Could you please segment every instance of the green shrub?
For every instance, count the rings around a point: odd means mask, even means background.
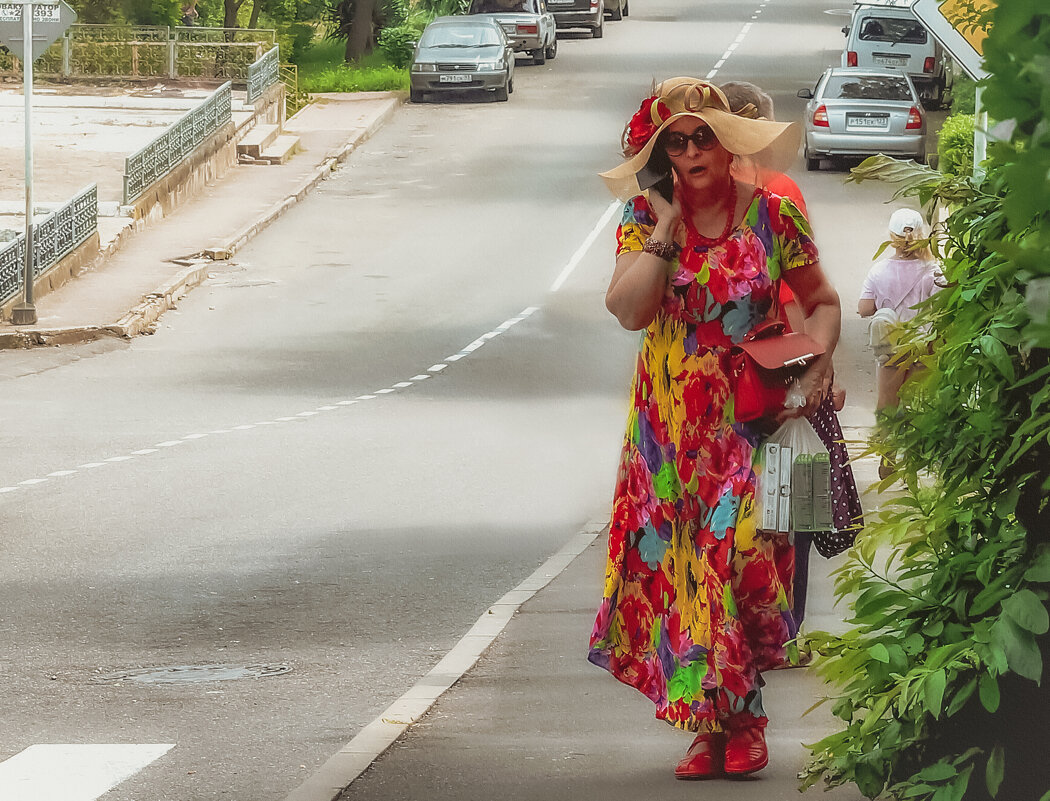
[[[939,157],[938,168],[944,173],[960,177],[972,174],[974,149],[974,114],[954,114],[946,119],[939,133],[938,144],[938,153]]]
[[[408,23],[382,30],[378,43],[379,50],[389,63],[400,68],[405,68],[410,64],[413,56],[415,43],[421,35],[421,30]]]
[[[312,42],[315,30],[313,24],[299,23],[279,25],[277,29],[277,40],[280,47],[281,62],[288,62],[298,64]]]
[[[976,83],[964,73],[960,73],[954,80],[951,93],[951,114],[974,114],[976,106]]]

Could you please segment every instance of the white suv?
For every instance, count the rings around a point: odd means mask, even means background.
[[[906,6],[899,5],[895,0],[880,2],[871,0],[855,4],[849,26],[842,28],[847,37],[842,57],[842,66],[875,69],[897,68],[907,73],[915,85],[925,105],[938,108],[942,105],[947,73],[946,55],[942,47]]]

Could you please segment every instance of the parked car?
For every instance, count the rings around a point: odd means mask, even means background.
[[[515,52],[526,52],[532,59],[534,64],[543,64],[548,58],[553,59],[557,54],[557,43],[555,17],[547,7],[546,0],[471,0],[466,14],[473,16],[481,16],[491,18],[501,25],[512,45]]]
[[[842,29],[847,38],[842,56],[842,66],[879,69],[894,68],[902,70],[910,76],[924,102],[931,108],[942,106],[947,77],[947,57],[942,47],[910,10],[901,0],[865,0],[854,5],[850,23]]]
[[[602,38],[604,30],[605,4],[604,0],[546,0],[553,14],[558,29],[582,28],[589,29],[593,38]],[[619,0],[610,0],[611,3]]]
[[[922,162],[926,155],[926,120],[915,86],[907,75],[898,71],[839,67],[826,70],[818,81],[814,90],[805,89],[798,92],[799,97],[808,99],[804,121],[806,166],[808,170],[818,170],[822,158],[837,156],[857,156],[881,153],[898,157],[910,157]]]
[[[608,0],[608,4],[605,9],[605,13],[614,21],[618,21],[629,15],[629,4],[628,0]]]
[[[505,101],[513,90],[515,59],[513,48],[502,27],[489,17],[438,17],[426,27],[416,46],[410,70],[410,100],[421,103],[426,92],[442,92],[474,89],[494,92],[496,100]]]

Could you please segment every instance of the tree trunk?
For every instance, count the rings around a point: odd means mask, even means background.
[[[248,26],[250,28],[254,28],[258,27],[258,21],[263,1],[264,0],[253,0],[252,9]]]
[[[347,61],[356,60],[369,52],[372,36],[372,23],[376,0],[355,0],[354,14],[348,38],[346,53]]]
[[[237,21],[238,13],[244,0],[224,0],[224,19],[223,28],[234,28],[238,27]]]

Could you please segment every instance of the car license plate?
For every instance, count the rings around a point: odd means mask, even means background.
[[[876,64],[887,66],[897,67],[906,66],[908,63],[908,56],[888,56],[874,55],[873,59]]]
[[[573,0],[548,0],[548,4],[553,6],[558,5],[571,5],[573,2]]]
[[[472,81],[472,76],[468,74],[441,74],[438,79],[440,83],[468,83]]]
[[[888,128],[889,120],[888,115],[881,114],[877,115],[846,114],[846,119],[847,127],[876,128]]]

